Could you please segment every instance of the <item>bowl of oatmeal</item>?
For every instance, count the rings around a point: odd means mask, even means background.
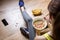
[[[34,28],[38,30],[42,30],[46,28],[47,26],[47,21],[42,18],[37,18],[39,17],[35,18],[34,17],[32,24]]]

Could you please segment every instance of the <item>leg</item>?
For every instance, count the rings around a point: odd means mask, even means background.
[[[29,38],[29,40],[33,40],[34,38],[34,30],[32,24],[32,19],[27,13],[24,8],[24,6],[21,7],[20,5],[20,9],[22,13],[23,17],[26,22],[28,26],[28,28],[26,28],[30,30],[27,30],[22,29],[24,28],[20,29],[22,28],[19,29],[22,30],[21,33],[23,31],[26,36],[26,33]],[[29,31],[29,35],[28,32],[28,31]]]

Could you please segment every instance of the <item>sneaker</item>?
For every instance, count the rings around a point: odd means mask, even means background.
[[[27,28],[21,27],[20,30],[23,35],[27,38],[29,38],[29,33]]]
[[[20,7],[24,6],[24,1],[23,0],[19,0],[19,5]]]

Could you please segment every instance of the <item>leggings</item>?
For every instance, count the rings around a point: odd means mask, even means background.
[[[35,34],[34,29],[32,23],[32,18],[28,15],[26,11],[22,11],[22,15],[24,19],[27,23],[28,27],[27,28],[29,32],[29,40],[34,40]]]

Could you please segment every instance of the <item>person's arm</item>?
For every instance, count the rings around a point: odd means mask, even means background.
[[[47,28],[43,30],[41,32],[42,35],[50,31],[50,28]]]
[[[35,39],[33,40],[47,40],[43,35],[41,36],[36,35]]]
[[[52,37],[52,32],[51,31],[47,32],[46,34],[39,36],[37,35],[34,40],[46,40],[49,39],[49,40],[54,40],[51,38]],[[46,35],[46,34],[48,34]],[[47,35],[49,35],[47,36]],[[49,37],[48,37],[49,36]],[[46,38],[47,37],[47,38]]]

